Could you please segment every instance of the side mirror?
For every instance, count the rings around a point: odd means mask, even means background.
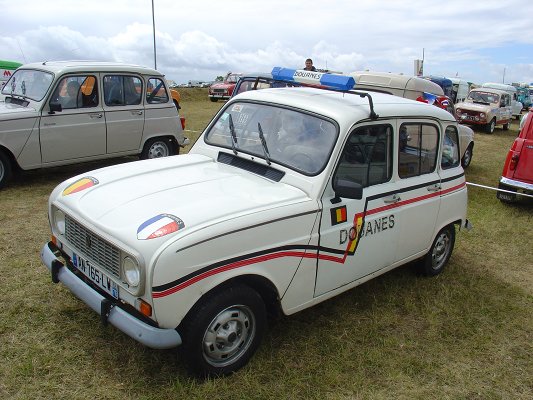
[[[333,184],[333,188],[335,193],[335,201],[337,198],[340,202],[340,197],[344,198],[355,199],[359,200],[362,199],[363,190],[363,186],[359,183],[355,182],[345,179],[340,178],[335,180]]]
[[[62,105],[59,103],[51,102],[50,104],[49,102],[50,110],[48,113],[49,114],[55,114],[55,112],[61,112],[62,110]]]

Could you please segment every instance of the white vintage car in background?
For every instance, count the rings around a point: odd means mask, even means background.
[[[162,74],[155,70],[140,66],[117,63],[76,61],[56,61],[23,65],[15,71],[1,92],[0,105],[0,188],[6,183],[15,167],[25,170],[57,166],[126,155],[139,155],[144,159],[178,154],[180,148],[190,142],[183,134],[184,121],[180,119]]]
[[[280,88],[246,92],[231,99],[217,114],[187,155],[141,161],[96,170],[68,179],[53,190],[49,202],[49,217],[53,239],[42,248],[41,259],[51,272],[53,282],[61,282],[101,316],[102,322],[111,324],[143,344],[155,348],[177,347],[190,370],[200,375],[226,375],[244,366],[258,347],[266,327],[267,314],[280,310],[287,316],[328,299],[403,264],[419,259],[418,267],[426,276],[441,273],[453,251],[456,227],[467,227],[467,190],[461,162],[457,122],[449,112],[424,103],[378,93],[352,92],[353,78],[345,76],[346,82],[333,81],[336,91],[305,87]],[[278,79],[298,79],[328,85],[328,74],[276,68]]]

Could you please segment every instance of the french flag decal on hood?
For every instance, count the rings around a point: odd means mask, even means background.
[[[159,214],[140,225],[137,231],[137,236],[138,240],[147,240],[161,237],[177,231],[185,227],[184,222],[179,218],[173,215],[167,214]]]

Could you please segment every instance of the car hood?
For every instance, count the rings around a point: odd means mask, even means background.
[[[68,180],[56,188],[52,197],[57,205],[67,211],[72,210],[74,215],[92,223],[99,229],[126,242],[144,240],[165,223],[171,224],[176,229],[170,234],[179,234],[236,218],[287,205],[309,200],[308,196],[301,190],[280,182],[275,182],[241,169],[217,162],[206,156],[194,154],[127,163],[94,171]]]
[[[498,109],[498,105],[485,104],[481,104],[470,102],[462,102],[464,103],[460,103],[456,104],[456,109],[458,108],[462,108],[475,111],[486,112],[486,111],[494,108]]]
[[[220,82],[222,83],[216,83],[211,85],[210,88],[227,88],[235,85],[235,83],[226,83]]]
[[[31,107],[26,107],[11,103],[7,103],[3,101],[0,104],[0,120],[4,119],[23,118],[34,117],[38,115],[37,111]]]

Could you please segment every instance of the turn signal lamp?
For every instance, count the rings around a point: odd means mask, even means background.
[[[140,312],[144,315],[148,317],[151,317],[152,315],[152,308],[150,304],[141,299],[138,299],[139,303],[138,302],[139,307],[138,308]]]

